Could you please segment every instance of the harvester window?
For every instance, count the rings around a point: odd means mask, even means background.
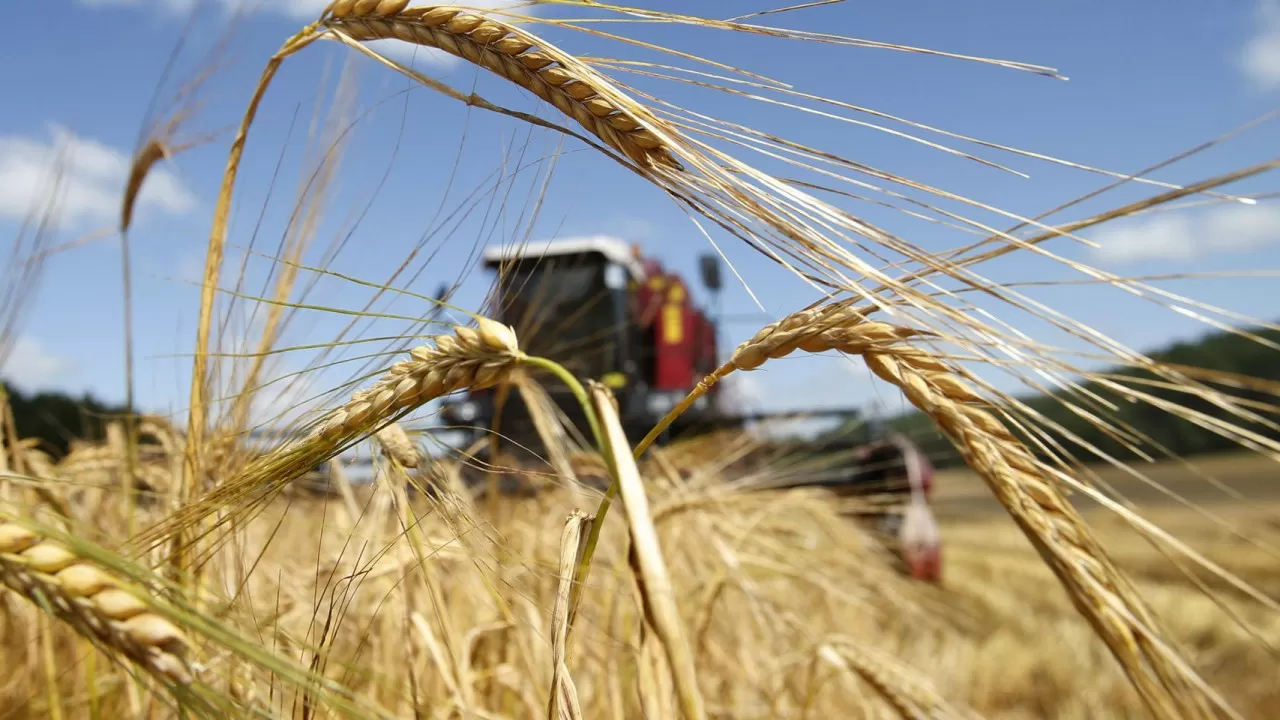
[[[625,268],[615,263],[610,263],[606,266],[605,275],[605,286],[612,290],[620,290],[627,287],[628,281],[627,274]]]
[[[544,263],[536,266],[515,270],[508,275],[507,292],[509,299],[526,298],[536,303],[552,303],[556,304],[587,299],[597,289],[596,284],[600,269],[598,265],[571,265],[557,266],[552,263]]]
[[[562,362],[575,373],[597,377],[612,369],[616,344],[612,337],[615,321],[612,296],[606,285],[606,262],[596,255],[531,260],[511,268],[505,273],[503,290],[504,302],[504,321],[515,326],[521,332],[526,351]]]

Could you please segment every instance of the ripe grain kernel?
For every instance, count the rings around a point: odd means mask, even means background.
[[[19,539],[0,552],[0,582],[38,607],[50,609],[53,615],[83,635],[88,636],[156,675],[178,684],[191,683],[192,677],[185,660],[188,644],[184,633],[171,622],[155,613],[148,604],[119,587],[124,581],[113,576],[110,570],[94,565],[90,559],[77,557],[73,551],[22,526],[13,518],[0,515],[0,543],[6,538]]]

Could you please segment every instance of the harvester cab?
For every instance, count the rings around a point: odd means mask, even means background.
[[[498,277],[487,311],[490,316],[514,327],[526,352],[559,362],[578,377],[596,378],[612,389],[618,400],[624,427],[629,436],[641,437],[718,364],[717,327],[704,310],[697,308],[683,279],[626,243],[612,238],[597,237],[553,241],[536,245],[488,249],[481,260]],[[514,446],[537,447],[538,441],[532,415],[519,394],[498,389],[471,393],[442,407],[442,419],[451,426],[484,435],[495,429]],[[705,396],[672,428],[672,434],[717,421],[720,395],[717,388]],[[555,382],[545,386],[557,411],[586,435],[585,417],[575,401]],[[720,286],[718,258],[706,255],[699,266],[704,284],[714,293]]]
[[[525,353],[557,361],[577,377],[596,378],[614,390],[626,434],[634,441],[645,435],[718,364],[717,324],[704,309],[696,307],[684,279],[625,243],[608,237],[551,241],[537,246],[488,249],[481,261],[498,276],[485,314],[515,328]],[[885,513],[877,513],[881,532],[898,538],[913,575],[936,580],[936,531],[927,504],[932,470],[913,444],[880,428],[869,438],[839,445],[850,457],[832,476],[798,478],[793,484],[826,486],[837,495],[874,495],[886,500]],[[550,406],[531,412],[523,393],[508,386],[470,393],[441,406],[443,423],[467,434],[467,446],[485,438],[501,437],[501,448],[518,462],[523,451],[538,453],[543,447],[537,421],[553,414],[585,440],[590,437],[582,407],[558,381],[543,385]],[[721,429],[740,428],[754,420],[768,420],[790,415],[837,417],[848,423],[861,415],[856,408],[748,413],[726,411],[719,385],[714,385],[658,439],[661,444],[677,437]],[[714,297],[721,283],[719,257],[705,254],[698,265],[703,285]],[[765,444],[761,458],[784,452],[806,454],[805,444]],[[502,472],[499,481],[500,492],[529,492],[513,474]],[[813,444],[812,453],[832,453],[831,442]],[[490,443],[479,443],[481,457],[488,452]]]

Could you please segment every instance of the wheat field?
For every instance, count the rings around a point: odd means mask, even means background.
[[[711,717],[879,717],[888,713],[1005,718],[1138,716],[1145,707],[1102,643],[1061,592],[1040,557],[988,494],[986,509],[964,503],[983,486],[971,473],[943,473],[936,502],[944,539],[944,578],[936,585],[905,578],[881,540],[840,510],[841,502],[815,490],[723,492],[718,453],[676,446],[645,467],[654,517]],[[207,606],[230,630],[298,667],[324,670],[359,715],[525,717],[543,715],[553,672],[565,518],[595,506],[587,491],[554,490],[534,499],[510,499],[492,520],[478,510],[391,491],[391,483],[324,498],[305,493],[274,500],[237,533],[234,545],[211,559]],[[616,525],[605,537],[563,656],[583,717],[674,717],[673,692],[650,667],[665,668],[638,616],[622,532]],[[1135,581],[1197,670],[1246,717],[1264,717],[1277,699],[1267,647],[1230,620],[1195,582],[1214,584],[1204,573],[1194,581],[1114,516],[1096,509],[1085,512],[1118,565]],[[8,676],[2,702],[10,717],[47,717],[54,697],[65,717],[167,715],[164,697],[139,690],[127,669],[114,666],[112,650],[97,652],[72,629],[41,621],[38,607],[8,595],[2,632]],[[193,657],[209,658],[201,679],[237,698],[234,705],[268,715],[301,713],[307,693],[326,715],[347,704],[314,687],[287,688],[282,678],[188,633]],[[1273,556],[1190,510],[1167,506],[1150,508],[1145,514],[1271,598],[1280,592],[1280,576]],[[1274,503],[1210,506],[1251,542],[1270,543],[1280,529]],[[1217,584],[1226,601],[1270,644],[1280,641],[1280,622],[1232,588]],[[76,530],[84,537],[109,542],[125,522],[110,494]],[[1254,477],[1266,464],[1230,458],[1241,477]],[[400,478],[406,469],[388,460],[381,472]]]
[[[1181,184],[1044,156],[883,115],[714,60],[711,45],[662,46],[640,36],[646,26],[721,34],[744,44],[758,39],[900,53],[1060,80],[1052,67],[891,44],[768,21],[801,16],[810,3],[728,20],[583,0],[539,0],[510,8],[416,5],[403,0],[338,0],[280,44],[245,97],[236,133],[208,138],[189,130],[210,61],[149,124],[120,190],[126,408],[62,455],[19,433],[6,388],[0,397],[0,720],[39,718],[1009,718],[1268,718],[1279,705],[1280,583],[1275,382],[1152,359],[1024,293],[1037,281],[995,280],[981,273],[1015,252],[1083,277],[1084,287],[1137,299],[1217,328],[1247,325],[1244,317],[1056,253],[1083,231],[1126,217],[1197,202],[1255,206],[1266,194],[1231,194],[1236,183],[1269,177],[1280,161],[1263,160]],[[508,323],[492,286],[475,302],[418,292],[414,272],[463,278],[471,267],[436,268],[426,242],[437,235],[474,248],[499,235],[517,244],[533,235],[565,145],[634,183],[618,190],[670,199],[732,269],[733,249],[766,257],[777,277],[805,285],[809,298],[750,334],[645,436],[627,436],[614,390],[574,368],[574,350],[551,357],[560,319],[533,313]],[[360,233],[341,218],[329,249],[315,242],[338,212],[344,169],[361,163],[357,83],[347,71],[320,94],[295,198],[282,201],[255,135],[296,59],[325,45],[444,100],[554,142],[517,146],[455,211],[499,217],[472,237],[443,219],[410,252],[347,268],[330,251]],[[716,386],[817,355],[842,357],[947,441],[962,465],[939,472],[931,505],[942,539],[942,579],[920,582],[903,571],[899,548],[865,520],[871,500],[810,487],[770,488],[781,476],[841,467],[849,458],[822,452],[795,465],[768,456],[769,441],[746,429],[658,443],[663,431]],[[134,309],[128,244],[142,187],[157,168],[212,144],[223,167],[202,254],[194,337],[179,358],[190,392],[168,414],[135,407]],[[956,160],[1018,175],[979,150],[1068,169],[1142,196],[1065,222],[1006,211],[809,144],[802,120],[849,120],[836,112],[903,124],[911,141]],[[440,399],[486,388],[529,398],[541,442],[536,463],[503,454],[501,428],[487,435],[488,452],[440,453]],[[0,328],[3,362],[45,257],[76,247],[49,248],[40,222],[15,242]],[[1129,422],[1128,405],[1167,415],[1239,446],[1229,455],[1179,458]],[[865,198],[966,236],[946,250],[899,235],[857,215]],[[465,91],[381,51],[386,40],[448,56],[494,83]],[[796,117],[786,137],[716,112],[726,97],[768,100]],[[1051,399],[1122,449],[1094,445],[994,379],[1003,373]],[[257,245],[240,215],[273,205],[289,217],[274,248]],[[552,386],[581,410],[587,427],[569,429],[548,399]],[[532,490],[517,497],[474,492],[505,473]],[[254,409],[267,394],[289,399],[272,418]],[[614,56],[574,51],[573,40],[607,43]],[[293,372],[273,374],[271,359],[300,357]],[[435,157],[411,171],[448,175]],[[392,314],[386,297],[413,304]]]

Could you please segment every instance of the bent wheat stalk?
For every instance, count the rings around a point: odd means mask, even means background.
[[[567,649],[572,611],[570,607],[575,571],[584,550],[583,525],[590,526],[593,520],[578,510],[574,510],[566,521],[561,538],[558,587],[553,612],[553,671],[547,715],[548,720],[580,720],[583,716],[577,690],[566,664]]]
[[[593,382],[589,387],[592,404],[604,441],[603,451],[613,475],[613,482],[619,489],[627,518],[631,547],[630,558],[633,576],[639,588],[646,620],[653,628],[666,656],[685,720],[703,720],[706,716],[703,699],[698,687],[696,666],[675,599],[675,594],[659,542],[643,484],[635,460],[627,450],[629,446],[618,416],[616,402],[611,392],[604,386]],[[595,522],[601,523],[603,518],[598,514]]]
[[[842,302],[802,310],[770,325],[737,348],[730,359],[710,375],[635,448],[637,457],[688,406],[717,382],[736,371],[749,371],[799,350],[816,353],[834,350],[862,357],[874,374],[900,389],[913,406],[931,418],[950,439],[973,470],[979,474],[1061,582],[1075,606],[1105,642],[1153,713],[1162,718],[1216,718],[1215,708],[1232,717],[1240,717],[1163,640],[1144,602],[1093,536],[1089,527],[1046,475],[1035,457],[990,410],[978,406],[986,402],[952,368],[928,351],[902,344],[905,339],[922,335],[922,331],[866,319],[864,311]]]
[[[0,513],[0,580],[12,590],[73,627],[78,633],[127,658],[170,685],[189,685],[193,678],[186,656],[189,648],[188,640],[180,629],[157,613],[121,580],[60,544],[46,538]]]

